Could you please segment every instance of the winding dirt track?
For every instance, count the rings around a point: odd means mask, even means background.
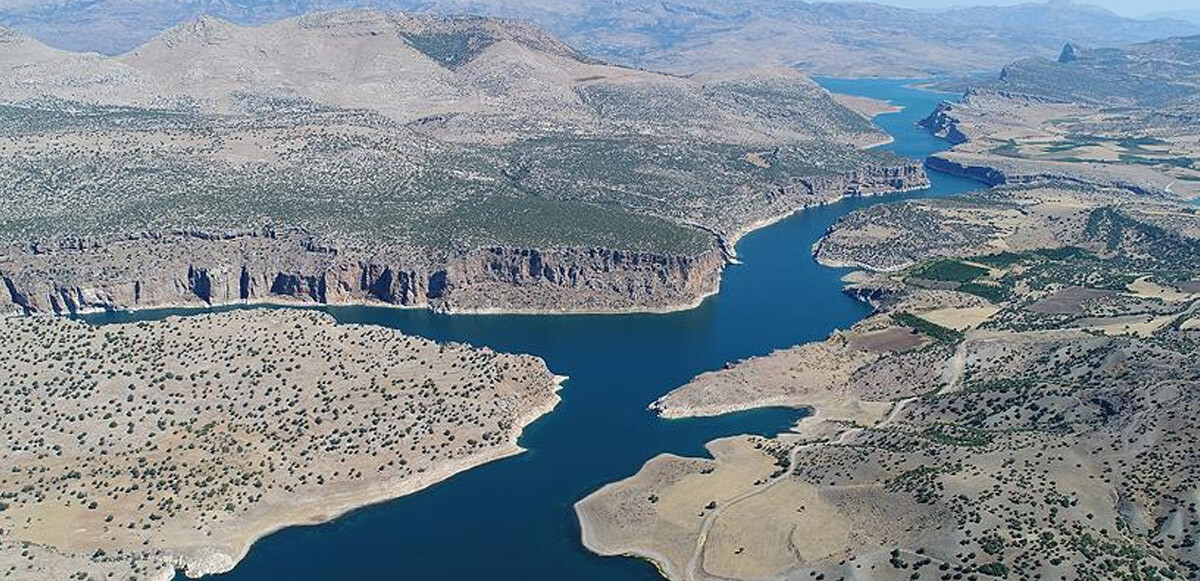
[[[764,486],[748,491],[725,502],[713,509],[706,515],[696,542],[695,549],[685,568],[685,578],[689,581],[709,581],[722,579],[703,571],[703,558],[709,532],[723,509],[734,505],[763,493],[786,480],[790,469]],[[946,381],[936,394],[940,395],[956,391],[965,369],[967,340],[963,339],[959,344],[953,356],[947,362]],[[797,457],[802,450],[813,447],[832,445],[845,445],[855,436],[863,431],[863,428],[854,427],[841,432],[835,440],[795,445],[789,453],[789,468],[796,465]],[[896,401],[887,416],[875,425],[875,429],[890,426],[901,414],[907,405],[919,398],[910,397]]]

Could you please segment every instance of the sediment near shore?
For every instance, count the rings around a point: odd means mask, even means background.
[[[231,570],[257,539],[283,527],[327,522],[351,509],[412,493],[470,468],[521,452],[516,440],[524,427],[555,407],[563,377],[554,376],[538,358],[425,340],[381,328],[336,324],[327,314],[288,309],[246,311],[99,327],[60,318],[12,317],[0,319],[5,375],[14,379],[2,396],[7,413],[0,424],[14,445],[0,452],[8,471],[0,478],[2,542],[18,579],[64,578],[77,574],[170,579],[178,569],[193,577]],[[134,389],[145,381],[152,389]]]

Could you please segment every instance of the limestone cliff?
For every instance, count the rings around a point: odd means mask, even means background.
[[[1101,164],[1037,161],[983,154],[952,152],[932,155],[925,161],[930,168],[941,172],[975,179],[988,185],[1035,186],[1050,184],[1089,186],[1122,189],[1147,197],[1158,198],[1172,197],[1169,187],[1170,182],[1161,176],[1143,168],[1120,166],[1113,168]]]
[[[877,164],[867,165],[855,170],[801,179],[789,186],[770,191],[755,199],[753,207],[727,210],[735,219],[735,224],[722,237],[723,246],[727,248],[745,233],[763,224],[773,222],[798,210],[831,203],[848,197],[867,196],[915,190],[929,187],[930,183],[922,163],[915,161],[904,161],[893,164]]]
[[[717,290],[724,258],[716,246],[697,256],[673,256],[595,248],[572,248],[541,250],[497,247],[448,251],[434,257],[406,249],[384,247],[368,251],[322,244],[304,232],[264,230],[220,233],[180,232],[11,246],[0,252],[0,309],[10,312],[71,314],[90,311],[184,305],[213,305],[246,302],[292,302],[322,304],[376,303],[441,310],[573,311],[665,310],[689,305]]]
[[[934,134],[947,140],[952,144],[957,145],[969,141],[969,137],[963,132],[958,120],[952,113],[954,106],[951,102],[942,101],[930,115],[919,121],[919,125],[927,129]]]
[[[327,304],[382,304],[459,312],[584,312],[663,311],[690,307],[718,290],[723,266],[739,234],[804,208],[827,203],[849,196],[872,195],[928,187],[928,179],[920,162],[900,162],[890,165],[871,165],[852,171],[799,180],[786,188],[745,196],[754,202],[728,211],[730,229],[697,226],[713,235],[708,248],[694,255],[626,251],[600,247],[525,248],[508,246],[464,247],[434,251],[384,241],[326,242],[304,229],[268,227],[230,231],[177,230],[114,235],[84,239],[63,237],[0,247],[0,312],[75,314],[90,311],[268,302]]]

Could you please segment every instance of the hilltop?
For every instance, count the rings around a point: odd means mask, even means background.
[[[1026,55],[1051,56],[1065,41],[1094,46],[1114,46],[1164,37],[1200,33],[1200,25],[1167,18],[1144,20],[1125,18],[1092,6],[1061,1],[1001,7],[981,6],[934,12],[905,9],[871,3],[743,1],[733,5],[715,0],[674,0],[667,2],[572,0],[553,2],[382,0],[367,3],[361,0],[181,1],[147,3],[122,0],[25,2],[0,12],[0,21],[74,50],[95,50],[112,55],[131,50],[168,27],[205,15],[256,25],[321,10],[367,6],[385,9],[451,14],[472,13],[484,16],[524,19],[545,27],[592,56],[636,66],[685,72],[752,67],[764,64],[795,66],[812,73],[831,75],[925,75],[989,70]]]
[[[0,97],[11,103],[49,95],[65,100],[228,115],[258,113],[265,108],[296,107],[366,110],[454,141],[497,142],[552,132],[665,134],[743,143],[768,143],[818,139],[835,142],[868,142],[882,135],[865,122],[845,114],[806,77],[783,69],[761,68],[736,74],[680,77],[610,65],[586,57],[539,28],[520,22],[474,17],[414,15],[368,11],[343,11],[314,14],[249,28],[207,16],[172,27],[128,53],[112,58],[56,50],[9,30],[4,65],[12,85]]]
[[[981,86],[1001,91],[1018,93],[1050,99],[1110,106],[1124,105],[1139,106],[1169,106],[1191,101],[1193,106],[1200,86],[1200,35],[1163,39],[1116,48],[1089,48],[1076,44],[1065,44],[1057,59],[1034,58],[1024,59],[1004,67],[996,81]]]
[[[0,213],[0,268],[7,310],[64,312],[157,305],[250,301],[381,302],[446,309],[619,311],[686,307],[715,291],[728,248],[745,231],[809,205],[845,196],[903,190],[926,183],[921,165],[862,147],[885,141],[886,135],[798,72],[775,69],[681,77],[611,65],[588,58],[533,25],[486,19],[343,10],[248,27],[206,17],[179,25],[125,55],[108,57],[57,50],[13,32],[0,72],[0,170],[10,201]]]

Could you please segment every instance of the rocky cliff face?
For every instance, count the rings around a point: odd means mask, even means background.
[[[868,165],[857,170],[823,176],[800,179],[790,186],[782,187],[755,198],[753,206],[726,210],[736,218],[734,224],[718,230],[723,247],[729,251],[740,236],[762,224],[773,222],[798,210],[834,202],[847,197],[875,195],[914,190],[929,187],[930,183],[922,162],[902,162],[888,165]]]
[[[929,168],[945,173],[965,177],[976,180],[989,186],[995,186],[1007,183],[1009,176],[999,169],[988,165],[967,163],[963,161],[935,155],[927,158],[926,162]]]
[[[960,126],[958,119],[952,113],[954,105],[944,101],[928,116],[920,121],[919,125],[927,129],[934,134],[945,139],[955,145],[965,143],[970,140]]]
[[[988,155],[948,152],[931,156],[925,161],[931,169],[974,179],[988,185],[1033,186],[1052,184],[1063,186],[1071,185],[1121,189],[1150,198],[1168,198],[1173,196],[1167,188],[1168,183],[1154,183],[1159,176],[1149,175],[1135,167],[1131,168],[1119,167],[1115,169],[1096,164],[1035,161]]]
[[[88,239],[64,238],[0,247],[0,312],[73,314],[90,311],[268,302],[323,304],[377,304],[429,308],[441,311],[572,312],[663,311],[689,307],[718,290],[722,269],[737,234],[795,211],[850,196],[871,195],[928,187],[928,178],[921,163],[900,161],[889,165],[871,165],[849,172],[798,180],[791,186],[745,197],[754,203],[730,210],[733,236],[718,228],[705,229],[713,234],[709,248],[696,254],[632,252],[600,247],[525,248],[502,246],[436,251],[380,242],[327,244],[303,230],[269,228],[221,232],[193,231],[144,232]]]
[[[0,255],[0,311],[69,314],[98,310],[131,309],[178,305],[212,305],[245,302],[291,302],[321,304],[375,303],[446,310],[580,311],[663,310],[689,305],[717,290],[724,259],[716,246],[698,256],[670,256],[592,248],[539,250],[496,247],[449,252],[432,258],[401,249],[381,249],[370,253],[318,244],[312,237],[300,232],[259,231],[216,234],[181,232],[88,241],[73,240],[6,248]]]
[[[835,198],[850,196],[872,195],[925,188],[931,185],[921,162],[910,162],[894,165],[871,165],[858,170],[837,175],[825,176],[803,181],[810,195]]]

